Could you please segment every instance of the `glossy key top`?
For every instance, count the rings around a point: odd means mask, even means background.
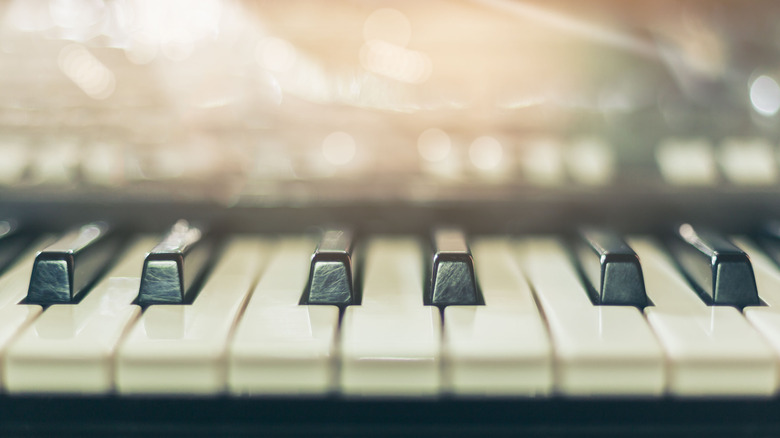
[[[481,298],[477,288],[471,252],[467,245],[464,233],[456,229],[439,229],[434,234],[433,242],[434,252],[432,265],[430,286],[426,292],[425,303],[439,306],[454,305],[473,305],[481,303]]]
[[[352,255],[353,249],[353,240],[351,231],[339,229],[333,229],[324,231],[321,240],[312,257],[308,284],[301,302],[303,304],[313,304],[345,306],[356,303],[357,299],[353,286],[353,259]]]
[[[142,273],[140,290],[137,302],[142,306],[157,304],[183,304],[188,302],[192,297],[195,291],[193,285],[200,277],[209,259],[211,246],[203,240],[203,232],[200,228],[190,225],[186,220],[180,220],[174,224],[170,231],[156,247],[146,256]]]
[[[669,247],[685,275],[705,302],[711,304],[741,307],[760,304],[752,267],[747,254],[723,237],[711,231],[695,229],[689,224],[683,224],[678,228],[676,237],[670,242]]]
[[[575,245],[578,260],[584,275],[588,281],[589,291],[594,304],[609,305],[628,305],[643,308],[647,303],[643,275],[638,256],[617,233],[604,230],[590,228],[580,231],[581,240]]]
[[[30,304],[52,305],[77,302],[107,267],[115,255],[121,240],[117,237],[109,235],[109,226],[99,221],[81,227],[66,234],[47,248],[37,254],[31,276],[26,302]]]

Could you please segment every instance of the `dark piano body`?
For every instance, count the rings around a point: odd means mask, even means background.
[[[705,305],[735,308],[768,304],[760,283],[732,295],[725,283],[707,282],[707,257],[728,252],[731,242],[685,232],[684,223],[720,236],[749,235],[771,259],[773,220],[780,218],[780,168],[778,160],[780,93],[780,8],[773,2],[663,2],[478,0],[451,2],[318,2],[314,1],[78,2],[6,0],[0,3],[0,222],[32,238],[61,235],[78,267],[57,293],[33,285],[21,305],[68,306],[88,298],[101,275],[120,262],[62,234],[89,223],[120,249],[135,234],[167,235],[143,268],[158,277],[182,268],[200,273],[172,283],[141,282],[141,306],[189,306],[211,274],[221,239],[239,233],[266,236],[317,235],[323,229],[350,230],[321,243],[314,260],[323,261],[321,279],[314,264],[300,305],[338,304],[343,317],[361,300],[363,244],[374,236],[414,236],[439,253],[425,268],[426,304],[490,304],[477,282],[451,296],[429,276],[444,272],[467,281],[475,276],[466,239],[558,236],[568,249],[582,287],[594,305],[658,306],[636,276],[629,296],[597,283],[607,252],[631,272],[636,255],[620,236],[655,236],[676,259],[675,271]],[[655,395],[570,395],[556,380],[549,395],[455,395],[444,389],[428,396],[343,395],[338,388],[321,395],[137,394],[7,390],[0,395],[0,436],[206,436],[389,435],[478,436],[774,436],[780,434],[778,394],[673,395],[666,389]],[[431,238],[441,228],[462,230],[451,236]],[[334,292],[334,279],[351,286]],[[688,266],[683,252],[695,251]]]

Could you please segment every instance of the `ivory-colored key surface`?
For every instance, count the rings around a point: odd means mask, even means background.
[[[489,395],[537,395],[549,393],[552,389],[553,379],[551,349],[546,329],[527,283],[513,259],[512,249],[505,239],[477,240],[471,247],[478,279],[485,302],[484,306],[450,306],[445,309],[443,345],[444,379],[445,390],[458,394]]]
[[[645,309],[647,318],[665,351],[668,373],[668,391],[673,395],[695,396],[770,395],[775,392],[777,385],[777,365],[771,348],[735,308],[726,306],[707,306],[690,287],[666,254],[652,239],[638,237],[627,240],[640,257],[644,271],[648,296],[654,305]]]
[[[49,245],[54,240],[54,236],[48,235],[37,239],[26,249],[0,278],[0,309],[9,306],[15,306],[24,299],[27,293],[30,279],[37,252]]]
[[[239,323],[229,349],[228,362],[228,384],[230,392],[237,394],[324,394],[334,388],[336,344],[339,312],[337,306],[299,304],[308,279],[311,255],[317,243],[311,238],[284,238],[273,250],[273,255],[253,292]]]
[[[114,354],[123,335],[139,314],[140,309],[131,303],[137,294],[144,254],[154,241],[153,237],[139,238],[122,257],[117,265],[94,288],[79,304],[52,305],[10,346],[5,358],[4,373],[9,393],[104,393],[112,391],[114,384]]]
[[[534,238],[521,241],[518,247],[520,261],[543,310],[551,334],[554,353],[557,391],[570,395],[660,395],[664,388],[664,365],[662,351],[641,313],[635,307],[623,306],[594,306],[589,299],[564,247],[556,238]]]
[[[440,376],[441,320],[438,308],[423,305],[423,262],[421,244],[414,239],[402,237],[392,238],[378,238],[370,242],[367,249],[362,306],[349,306],[345,311],[341,329],[341,374],[340,384],[341,392],[348,395],[397,396],[436,394],[440,391]]]
[[[760,249],[756,243],[744,236],[732,237],[733,242],[747,253],[752,263],[759,295],[765,306],[750,306],[743,309],[744,315],[753,326],[767,341],[775,352],[776,360],[780,364],[780,269],[772,259]]]
[[[242,306],[263,267],[272,246],[268,242],[251,236],[234,236],[229,242],[198,296],[192,305],[155,305],[148,307],[122,344],[117,355],[117,389],[122,393],[149,393],[154,394],[175,393],[194,394],[219,393],[226,389],[227,348],[231,334]]]

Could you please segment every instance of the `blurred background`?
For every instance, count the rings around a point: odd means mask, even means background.
[[[644,216],[662,200],[676,208],[692,199],[707,202],[729,196],[762,208],[777,189],[780,94],[780,4],[772,1],[531,1],[509,0],[414,1],[50,0],[32,1],[13,0],[0,2],[0,198],[9,210],[54,204],[115,205],[157,202],[162,206],[210,203],[220,209],[327,206],[408,205],[473,207],[487,201],[526,210],[544,201],[551,205],[542,217],[626,209],[627,201],[641,207],[633,216]],[[598,206],[576,209],[575,203],[595,202]]]

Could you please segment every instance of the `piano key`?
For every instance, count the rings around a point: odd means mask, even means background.
[[[32,243],[17,258],[0,277],[0,308],[11,306],[12,307],[24,300],[27,294],[30,280],[35,260],[39,252],[51,244],[56,239],[51,235],[45,235],[34,239]]]
[[[596,304],[609,305],[628,305],[642,308],[648,303],[644,287],[644,281],[639,259],[636,254],[625,242],[621,237],[612,232],[596,229],[585,229],[580,232],[582,240],[577,245],[576,252],[583,271],[590,284],[591,294]]]
[[[95,222],[70,231],[37,255],[31,276],[27,298],[27,303],[44,305],[73,303],[78,301],[87,290],[98,278],[112,260],[121,242],[117,236],[109,236],[109,227],[105,223]]]
[[[0,223],[0,273],[6,270],[17,258],[23,251],[33,240],[34,236],[29,233],[24,233],[19,230],[18,222],[3,219]]]
[[[472,247],[482,293],[485,301],[484,306],[449,306],[444,311],[444,328],[442,352],[444,367],[444,384],[448,392],[459,394],[484,395],[541,395],[551,392],[553,383],[551,348],[546,328],[537,308],[530,289],[513,258],[512,249],[505,239],[493,239],[477,240]]]
[[[227,383],[227,357],[228,343],[239,313],[265,262],[270,246],[268,241],[248,236],[234,236],[230,240],[193,304],[188,306],[153,305],[147,308],[119,348],[116,361],[116,383],[118,391],[125,394],[213,394],[225,391]]]
[[[768,306],[776,310],[780,310],[780,270],[772,252],[773,239],[764,237],[757,242],[745,236],[732,236],[731,240],[745,252],[751,260],[751,264],[753,268],[757,288],[760,300]],[[780,251],[780,247],[775,249]],[[752,308],[752,306],[744,309]]]
[[[743,309],[744,315],[755,329],[760,332],[765,339],[771,346],[775,353],[776,361],[780,362],[780,270],[774,260],[760,249],[759,245],[744,236],[734,236],[731,240],[746,252],[750,258],[754,270],[757,287],[761,301],[767,306],[748,306]]]
[[[682,224],[677,231],[678,237],[670,242],[670,248],[685,274],[705,302],[710,304],[742,307],[759,303],[753,272],[749,259],[744,252],[723,237],[710,231],[694,229],[690,224]]]
[[[94,394],[111,392],[114,386],[114,355],[120,340],[141,311],[132,302],[136,296],[140,281],[139,275],[145,253],[156,240],[151,236],[145,236],[137,239],[119,261],[82,301],[74,305],[52,305],[27,329],[14,342],[7,351],[4,369],[7,389],[12,393],[69,393]]]
[[[769,257],[773,261],[776,266],[780,266],[780,222],[776,221],[770,221],[763,226],[756,237],[756,241],[763,250]]]
[[[336,306],[320,305],[312,306],[299,304],[301,294],[307,283],[311,254],[317,242],[307,238],[283,238],[273,250],[273,255],[253,292],[234,334],[228,353],[228,387],[232,394],[304,394],[311,395],[324,394],[334,389],[335,375],[336,338],[339,322],[339,310]]]
[[[732,183],[740,185],[771,185],[777,181],[777,171],[774,146],[767,140],[759,138],[726,138],[719,147],[718,162],[724,174]]]
[[[584,137],[575,140],[570,144],[563,155],[565,160],[566,167],[572,180],[580,184],[595,186],[602,186],[611,182],[615,173],[615,159],[612,145],[608,144],[605,140],[595,137]]]
[[[518,256],[545,315],[553,342],[557,391],[569,395],[660,395],[664,387],[664,363],[661,349],[638,308],[627,306],[595,306],[589,299],[563,245],[555,238],[532,238],[519,242]]]
[[[202,229],[191,225],[186,220],[179,220],[172,227],[166,236],[148,254],[144,263],[140,290],[138,296],[138,303],[143,306],[155,304],[181,304],[190,302],[196,292],[193,288],[194,284],[201,275],[209,259],[210,251],[214,248],[204,242]]]
[[[425,303],[441,306],[454,305],[472,305],[479,304],[481,300],[477,288],[473,265],[473,260],[463,232],[455,229],[440,229],[434,232],[433,243],[434,252],[431,273],[431,279],[430,286],[426,292]]]
[[[441,319],[438,307],[423,305],[423,288],[422,249],[418,241],[410,238],[398,237],[394,238],[378,238],[370,242],[367,250],[362,305],[346,307],[341,327],[341,374],[340,389],[343,394],[385,396],[431,395],[440,392],[441,332]]]
[[[672,185],[681,186],[711,186],[715,184],[718,178],[718,172],[711,142],[704,138],[694,138],[688,139],[670,138],[659,143],[655,152],[656,161],[660,172],[666,182]]]
[[[344,306],[357,302],[353,287],[353,277],[352,260],[353,242],[352,233],[347,230],[332,229],[324,232],[321,240],[312,257],[308,284],[302,300],[303,304],[325,304]]]
[[[655,306],[645,308],[647,319],[665,350],[668,370],[668,390],[671,394],[683,396],[722,396],[743,395],[766,396],[774,393],[778,385],[777,364],[770,347],[734,307],[708,306],[700,300],[660,247],[651,240],[644,238],[631,238],[627,241],[642,259],[648,296]]]

